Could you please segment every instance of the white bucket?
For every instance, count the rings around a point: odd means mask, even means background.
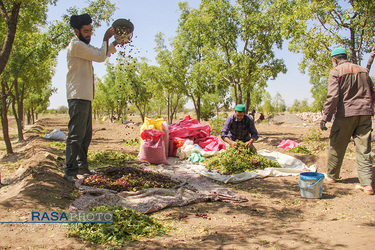
[[[320,173],[310,172],[302,172],[304,173],[300,173],[300,178],[299,183],[301,194],[302,197],[307,198],[320,198],[322,197],[323,185],[324,174]]]

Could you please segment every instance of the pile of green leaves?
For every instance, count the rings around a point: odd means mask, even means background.
[[[176,186],[179,182],[174,181],[169,177],[161,174],[150,171],[144,170],[139,168],[127,166],[123,166],[121,167],[113,167],[105,168],[97,170],[98,174],[91,175],[84,179],[83,185],[100,188],[104,188],[121,192],[122,191],[136,191],[145,189],[150,188],[172,188]]]
[[[303,154],[312,155],[312,152],[306,148],[301,146],[296,146],[298,147],[295,147],[291,149],[288,150],[288,152],[295,153],[299,153]]]
[[[271,160],[256,153],[254,149],[246,147],[244,142],[238,141],[238,148],[231,147],[222,153],[213,156],[206,159],[203,163],[207,169],[211,170],[215,170],[222,174],[228,175],[242,173],[242,172],[260,170],[269,167],[281,167],[279,163]]]
[[[132,160],[137,160],[137,158],[135,155],[120,153],[122,152],[112,151],[90,151],[89,149],[88,156],[88,163],[91,169],[92,168],[93,168],[101,166],[119,166],[124,165],[127,161]]]
[[[96,244],[116,244],[117,246],[121,246],[127,242],[138,240],[145,237],[149,237],[167,233],[168,228],[149,216],[128,208],[117,206],[103,206],[91,208],[91,211],[113,211],[113,223],[85,223],[69,224],[67,236],[72,237],[79,237],[86,241],[92,242]]]

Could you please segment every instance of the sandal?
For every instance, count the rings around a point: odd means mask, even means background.
[[[374,194],[374,190],[369,190],[365,189],[365,187],[359,184],[357,184],[355,188],[355,189],[363,191],[364,193],[368,195],[372,195]]]

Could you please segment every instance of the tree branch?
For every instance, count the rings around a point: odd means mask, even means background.
[[[6,11],[4,4],[2,0],[0,0],[0,12],[4,19],[7,24],[9,21],[9,17],[7,13],[7,9]]]

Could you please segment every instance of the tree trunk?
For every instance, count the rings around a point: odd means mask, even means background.
[[[243,104],[243,96],[242,89],[240,84],[238,84],[238,96],[239,94],[238,99],[238,103],[235,104]]]
[[[23,132],[23,92],[21,96],[20,97],[18,82],[17,78],[14,85],[15,95],[16,96],[12,96],[13,100],[13,104],[12,107],[17,126],[18,134],[18,140],[20,141],[24,141]],[[17,110],[16,108],[17,105]]]
[[[172,124],[173,116],[170,98],[170,94],[167,99],[167,117],[169,124]]]
[[[200,117],[201,103],[201,98],[202,97],[198,96],[197,101],[197,110],[196,108],[197,112],[197,119],[200,123]]]
[[[246,97],[246,109],[245,113],[248,114],[250,109],[251,101],[251,94],[250,90],[247,90]]]
[[[4,141],[6,146],[7,154],[12,154],[13,152],[9,134],[8,120],[7,113],[7,95],[3,94],[5,93],[5,87],[3,81],[1,84],[2,91],[1,92],[1,119],[3,134]]]
[[[33,108],[31,107],[32,123],[33,124],[35,124],[35,117],[34,114],[35,116]]]
[[[31,123],[31,114],[29,110],[27,112],[27,124],[30,125]]]
[[[368,61],[367,66],[368,71],[370,71],[372,65],[375,55],[375,46],[371,53],[370,57]]]
[[[234,84],[234,91],[235,101],[235,105],[239,104],[238,103],[238,99],[237,88],[237,83],[236,82],[232,83]]]
[[[23,132],[22,120],[20,119],[18,113],[16,109],[16,102],[14,97],[13,96],[12,105],[13,114],[14,116],[16,121],[17,127],[18,137],[18,141],[24,141]],[[19,109],[18,107],[17,109]]]
[[[177,95],[176,97],[176,101],[174,105],[173,103],[173,99],[171,98],[172,99],[170,107],[171,111],[170,110],[171,115],[171,119],[167,121],[170,123],[168,124],[172,124],[173,122],[173,117],[174,115],[177,120],[177,111],[180,98],[180,95]]]

